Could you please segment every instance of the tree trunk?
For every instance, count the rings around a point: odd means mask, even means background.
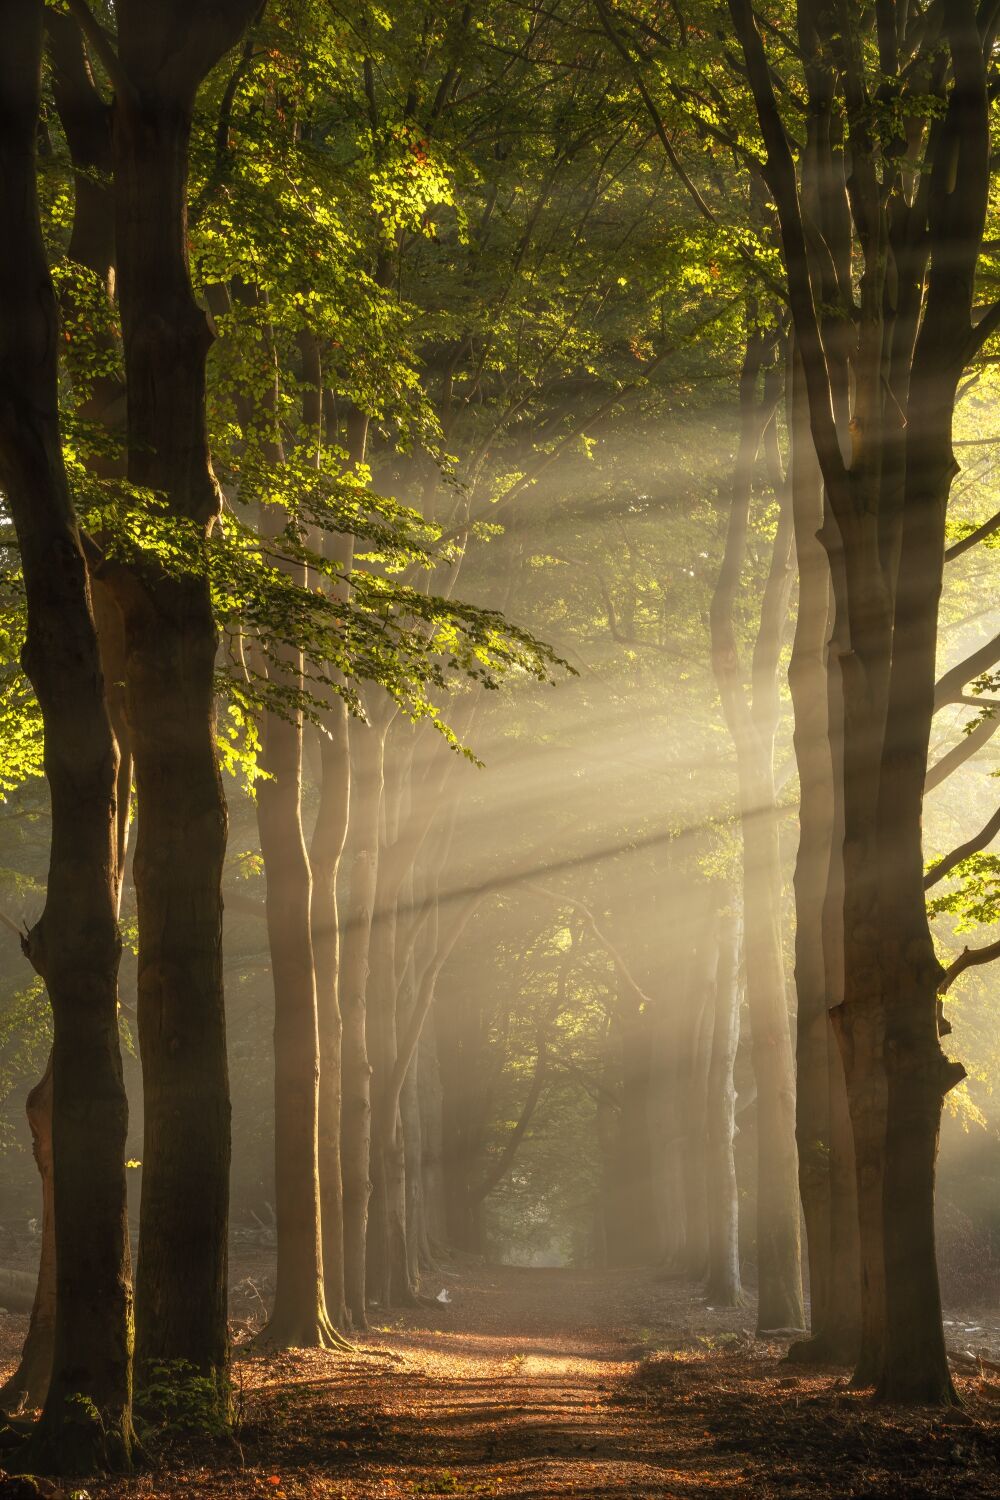
[[[381,857],[371,949],[372,953],[367,1002],[369,1053],[372,1063],[372,1138],[373,1209],[369,1228],[368,1257],[369,1298],[384,1307],[413,1305],[416,1296],[409,1279],[406,1231],[405,1151],[399,1102],[400,1088],[394,1085],[397,1058],[396,903],[394,889],[387,889],[390,860]],[[395,830],[384,830],[383,842],[389,842]]]
[[[775,364],[766,369],[761,398],[757,394],[758,379],[768,357],[768,336],[751,329],[740,384],[741,426],[725,552],[710,610],[713,669],[736,753],[743,854],[744,955],[752,1040],[751,1051],[757,1087],[758,1198],[758,1328],[799,1327],[804,1321],[800,1257],[798,1167],[795,1140],[795,1080],[785,982],[781,927],[781,865],[775,799],[773,759],[778,716],[777,673],[790,584],[791,510],[776,451],[774,417],[781,373]],[[771,476],[781,507],[753,656],[751,701],[747,701],[734,625],[734,606],[745,553],[755,461],[762,442],[768,442]]]
[[[340,999],[340,940],[337,889],[337,876],[347,834],[350,781],[349,727],[346,706],[341,701],[331,705],[325,734],[320,737],[321,773],[320,801],[309,854],[312,871],[311,926],[318,1010],[320,1057],[319,1146],[323,1263],[328,1313],[334,1327],[345,1330],[349,1323],[345,1293],[343,1184],[341,1154],[342,1025]]]
[[[346,857],[347,896],[340,975],[340,1005],[343,1028],[342,1053],[342,1111],[341,1118],[344,1229],[345,1296],[355,1329],[367,1328],[366,1271],[366,1248],[371,1179],[371,1069],[367,1045],[366,1011],[370,945],[377,887],[379,822],[384,770],[384,736],[378,729],[353,721],[350,727],[351,757],[350,811]]]
[[[345,701],[332,694],[320,743],[320,799],[309,852],[313,883],[310,916],[317,999],[320,1055],[319,1154],[323,1263],[328,1314],[334,1328],[346,1331],[350,1323],[345,1291],[344,1211],[341,1138],[343,1026],[340,999],[341,936],[338,903],[338,877],[347,837],[351,790],[350,719]],[[306,335],[301,341],[304,377],[320,397],[321,412],[314,412],[310,392],[304,400],[304,420],[318,430],[322,407],[322,369],[317,339]],[[347,448],[352,467],[365,463],[369,417],[353,408],[347,421]],[[348,533],[327,536],[326,553],[347,573],[353,565],[354,538]],[[329,443],[339,437],[334,423],[328,421],[324,430]]]
[[[138,1023],[146,1111],[136,1314],[137,1360],[140,1368],[183,1360],[215,1384],[222,1412],[228,1410],[227,1241],[230,1124],[221,946],[221,881],[228,819],[215,750],[215,663],[217,636],[205,566],[205,540],[215,527],[222,501],[207,450],[204,367],[211,337],[205,316],[193,298],[187,263],[187,168],[194,97],[202,80],[249,22],[257,0],[231,0],[198,12],[176,0],[151,10],[139,0],[119,0],[114,139],[118,278],[127,386],[128,478],[160,496],[174,536],[190,549],[186,568],[169,570],[147,553],[121,595],[127,642],[127,708],[133,735],[139,815],[134,869],[139,920]]]
[[[17,531],[28,607],[28,631],[22,659],[44,717],[45,769],[51,797],[51,844],[45,910],[24,943],[27,956],[46,984],[53,1010],[52,1105],[53,1199],[56,1229],[56,1309],[52,1375],[41,1419],[31,1439],[29,1463],[36,1468],[73,1474],[129,1465],[131,1453],[131,1294],[124,1152],[128,1120],[117,1029],[117,978],[120,944],[116,916],[116,792],[118,757],[106,706],[85,562],[62,465],[58,413],[58,319],[41,236],[36,194],[35,157],[43,9],[32,0],[18,0],[9,9],[0,66],[0,195],[7,232],[0,241],[0,477]],[[81,1422],[81,1396],[96,1416]]]
[[[263,730],[262,767],[269,775],[257,788],[258,823],[267,888],[266,906],[275,1006],[275,1170],[277,1261],[275,1301],[261,1340],[279,1347],[325,1347],[336,1341],[326,1311],[322,1249],[318,1147],[320,1061],[315,978],[310,926],[311,874],[301,823],[302,718],[289,719],[269,712]]]
[[[32,1138],[33,1155],[41,1178],[42,1196],[41,1250],[34,1297],[28,1331],[17,1368],[0,1390],[0,1405],[6,1410],[21,1408],[34,1409],[42,1406],[48,1390],[52,1364],[56,1322],[56,1262],[52,1141],[52,1060],[51,1053],[44,1074],[27,1096],[26,1111]]]
[[[422,1031],[418,1048],[417,1070],[421,1131],[421,1157],[423,1173],[423,1189],[422,1194],[427,1245],[431,1256],[447,1242],[444,1200],[442,1126],[442,1096],[435,1030],[431,1024]]]
[[[790,1359],[851,1364],[857,1359],[860,1321],[854,1152],[842,1063],[829,1015],[843,995],[843,914],[841,777],[843,744],[838,641],[829,637],[834,629],[829,558],[818,536],[824,520],[822,481],[815,455],[799,361],[793,369],[791,482],[799,584],[799,606],[789,679],[795,717],[795,750],[800,782],[800,835],[796,866],[797,1110],[796,1121],[800,1185],[808,1248],[811,1337],[791,1347]]]
[[[710,1203],[707,1173],[710,1072],[713,1047],[716,977],[719,961],[719,912],[713,907],[703,913],[698,944],[692,956],[692,971],[688,994],[689,1041],[686,1067],[684,1160],[686,1221],[685,1271],[689,1277],[700,1281],[708,1273],[710,1261]],[[711,902],[715,893],[708,887],[704,894]]]
[[[734,1153],[736,1095],[734,1081],[734,1068],[739,1043],[740,1013],[739,956],[740,944],[739,917],[733,910],[722,912],[714,990],[714,1021],[708,1095],[706,1174],[708,1197],[709,1252],[706,1299],[715,1306],[731,1307],[743,1304],[739,1247],[739,1202]]]
[[[429,1243],[427,1239],[424,1206],[424,1181],[423,1150],[419,1098],[418,1064],[415,1056],[405,1073],[400,1099],[400,1111],[404,1152],[404,1165],[406,1204],[406,1217],[407,1283],[414,1290],[418,1289],[421,1269],[430,1259]],[[406,991],[413,993],[412,971],[407,978]]]
[[[926,914],[921,814],[934,705],[938,602],[943,578],[947,497],[955,469],[950,426],[963,348],[954,331],[968,315],[968,290],[959,276],[956,298],[949,268],[932,275],[927,315],[919,336],[912,376],[905,495],[895,616],[895,638],[878,810],[881,977],[886,1019],[887,1122],[884,1177],[886,1326],[878,1395],[888,1401],[958,1403],[945,1352],[934,1231],[935,1172],[943,1097],[965,1074],[964,1067],[945,1058],[939,1038],[938,990],[943,971],[935,954]],[[961,128],[984,133],[983,120],[974,117]]]

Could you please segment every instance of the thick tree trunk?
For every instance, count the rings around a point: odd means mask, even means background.
[[[962,348],[955,349],[955,326],[966,313],[960,277],[957,299],[950,292],[950,270],[932,283],[930,304],[914,362],[907,448],[907,474],[895,619],[895,636],[879,802],[879,871],[881,976],[886,1018],[887,1122],[884,1177],[886,1326],[878,1393],[885,1400],[944,1404],[957,1401],[946,1357],[935,1246],[934,1215],[935,1172],[943,1097],[965,1074],[964,1067],[945,1058],[939,1038],[938,989],[943,972],[935,954],[926,916],[921,819],[931,725],[934,711],[938,604],[943,577],[946,503],[955,466],[951,443],[951,422]]]
[[[197,12],[177,1],[150,9],[138,0],[121,0],[117,7],[120,78],[116,78],[114,137],[118,285],[126,366],[129,480],[160,495],[176,537],[191,549],[187,569],[172,572],[147,555],[122,597],[127,643],[127,706],[133,737],[139,812],[135,865],[139,925],[138,1026],[146,1107],[136,1314],[137,1361],[141,1368],[182,1360],[215,1383],[221,1411],[227,1409],[227,1241],[230,1123],[221,950],[221,881],[228,820],[215,751],[214,675],[217,637],[204,561],[204,540],[214,528],[222,502],[206,448],[205,361],[211,337],[205,317],[193,298],[188,271],[186,205],[188,150],[195,93],[203,78],[240,33],[256,7],[250,0],[230,0]]]
[[[726,910],[721,916],[714,990],[714,1021],[708,1095],[706,1174],[708,1193],[709,1247],[706,1299],[715,1306],[737,1307],[743,1303],[739,1247],[739,1201],[734,1154],[736,1090],[733,1077],[740,1033],[740,988],[739,979],[740,923],[736,911]]]
[[[120,945],[116,916],[116,791],[118,758],[107,710],[85,564],[62,464],[58,415],[57,314],[41,236],[35,185],[35,156],[43,8],[32,0],[19,0],[9,8],[0,65],[0,197],[7,231],[0,242],[0,477],[17,531],[28,607],[28,631],[22,659],[41,706],[51,804],[51,845],[45,910],[25,941],[26,954],[46,984],[53,1009],[52,1092],[53,1199],[56,1228],[56,1310],[52,1375],[43,1412],[31,1442],[31,1466],[74,1474],[129,1465],[131,1450],[131,1297],[124,1154],[128,1118],[117,1030],[117,976]],[[79,1421],[81,1396],[97,1411],[94,1421]]]

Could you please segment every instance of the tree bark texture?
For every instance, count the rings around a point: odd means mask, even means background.
[[[125,624],[127,712],[132,729],[139,814],[134,868],[139,922],[138,1025],[146,1108],[137,1286],[137,1359],[140,1367],[183,1361],[216,1383],[221,1407],[227,1406],[227,1245],[230,1120],[221,952],[221,881],[228,820],[214,744],[216,631],[206,570],[205,543],[218,520],[221,498],[207,448],[204,366],[211,337],[206,318],[193,297],[187,262],[187,173],[192,114],[197,87],[250,21],[257,0],[226,0],[200,11],[173,0],[154,5],[125,0],[116,7],[118,38],[113,132],[119,293],[127,386],[128,478],[155,495],[174,533],[191,551],[185,566],[171,567],[147,553],[120,594]]]
[[[928,934],[923,892],[920,817],[934,699],[934,664],[947,500],[955,471],[951,427],[959,379],[1000,317],[996,306],[974,324],[975,279],[990,186],[988,69],[996,23],[969,0],[946,6],[933,39],[879,26],[878,67],[883,80],[920,67],[937,102],[932,116],[887,143],[871,126],[859,23],[813,5],[799,9],[810,117],[843,120],[846,140],[819,149],[838,215],[805,220],[793,160],[779,111],[765,48],[748,0],[729,0],[766,148],[764,174],[778,208],[793,317],[809,400],[810,423],[834,525],[824,527],[837,608],[843,709],[844,1000],[833,1012],[844,1063],[854,1136],[861,1238],[862,1336],[856,1383],[873,1384],[882,1399],[947,1404],[956,1400],[944,1350],[933,1231],[934,1173],[943,1096],[964,1071],[944,1058],[939,1041],[936,991],[941,977]],[[848,372],[828,325],[857,326]],[[922,160],[912,146],[926,138]]]
[[[0,196],[7,231],[0,242],[0,475],[18,535],[29,614],[23,662],[42,708],[45,764],[51,803],[51,845],[45,908],[25,942],[26,953],[47,987],[53,1011],[52,1090],[53,1199],[56,1228],[56,1306],[52,1375],[42,1416],[32,1438],[30,1460],[36,1467],[69,1474],[129,1465],[132,1444],[131,1403],[132,1308],[124,1158],[127,1118],[117,1027],[117,977],[120,948],[116,908],[116,795],[118,757],[107,709],[84,555],[62,464],[58,413],[57,310],[42,241],[36,192],[35,165],[43,12],[33,0],[14,0],[8,5],[0,72]],[[79,1420],[79,1397],[91,1403],[87,1420]]]

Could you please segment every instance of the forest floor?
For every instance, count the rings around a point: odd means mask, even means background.
[[[950,1414],[875,1409],[865,1397],[847,1390],[842,1370],[804,1371],[781,1363],[788,1340],[754,1338],[751,1309],[710,1309],[692,1286],[648,1272],[588,1272],[467,1266],[441,1275],[431,1290],[447,1289],[451,1300],[417,1309],[371,1329],[352,1355],[299,1351],[273,1356],[247,1352],[235,1360],[238,1442],[173,1444],[150,1469],[131,1480],[86,1485],[88,1500],[224,1500],[367,1500],[425,1496],[495,1496],[510,1500],[543,1500],[547,1497],[687,1497],[891,1500],[1000,1497],[1000,1388],[974,1375],[957,1379],[966,1409]],[[1000,1316],[959,1319],[951,1313],[954,1345],[1000,1358]],[[0,1316],[0,1366],[15,1351],[23,1320]],[[259,1282],[253,1274],[242,1286],[244,1299]]]

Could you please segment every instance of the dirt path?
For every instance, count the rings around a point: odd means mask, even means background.
[[[478,1268],[438,1279],[451,1298],[377,1326],[353,1356],[297,1352],[269,1358],[254,1353],[235,1360],[239,1446],[192,1444],[183,1463],[174,1445],[168,1465],[123,1483],[88,1485],[89,1500],[159,1500],[163,1497],[272,1497],[276,1500],[369,1500],[438,1495],[499,1496],[511,1500],[544,1500],[551,1496],[745,1500],[752,1496],[815,1500],[935,1500],[1000,1496],[1000,1407],[978,1380],[963,1382],[969,1412],[950,1416],[877,1412],[830,1370],[806,1377],[780,1362],[785,1344],[751,1337],[752,1312],[707,1309],[691,1288],[642,1271],[609,1273]]]

